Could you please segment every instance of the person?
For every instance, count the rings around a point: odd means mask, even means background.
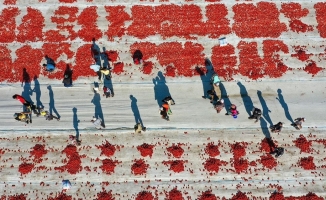
[[[134,64],[139,65],[137,64],[142,64],[143,60],[142,61],[143,56],[142,52],[140,50],[136,50],[133,55],[133,58]]]
[[[215,110],[216,108],[217,113],[220,113],[221,111],[224,107],[224,101],[225,100],[221,99],[218,101],[217,102],[214,106]]]
[[[284,148],[280,147],[278,147],[274,149],[275,150],[270,153],[271,154],[275,154],[276,159],[277,158],[283,155],[284,153]]]
[[[112,78],[110,70],[106,68],[100,68],[101,77],[100,75],[101,78],[103,73],[103,75],[104,75],[107,80],[110,80]]]
[[[219,84],[220,84],[221,80],[220,80],[218,75],[215,72],[212,76],[211,80],[215,94],[220,100],[221,98],[221,92]],[[214,94],[212,97],[213,100],[214,96]]]
[[[37,116],[41,116],[40,115],[45,117],[46,120],[50,121],[54,119],[58,119],[56,120],[58,121],[61,119],[59,118],[55,116],[54,116],[47,111],[44,110],[44,108],[40,108],[39,111],[39,115]]]
[[[64,87],[71,87],[72,85],[72,70],[68,69],[66,71],[65,69],[64,78],[62,82],[64,85]]]
[[[30,112],[19,112],[21,113],[16,113],[13,115],[16,120],[19,121],[27,123],[27,124],[32,123],[32,122],[29,116]]]
[[[258,121],[261,117],[261,110],[257,108],[254,107],[252,111],[252,115],[249,117],[247,118],[252,119],[256,119],[255,123],[258,122]]]
[[[162,106],[167,112],[168,115],[171,115],[172,113],[172,111],[169,104],[167,103],[163,103]]]
[[[166,120],[169,121],[169,116],[168,116],[166,108],[165,109],[162,105],[162,107],[160,107],[160,111],[159,109],[161,117]]]
[[[15,94],[14,96],[13,94],[13,99],[15,99],[22,103],[24,106],[28,107],[32,104],[23,97],[21,95]]]
[[[102,119],[101,118],[97,118],[93,116],[93,119],[91,121],[97,129],[105,128],[104,124],[102,123]]]
[[[171,96],[168,96],[166,97],[161,101],[167,103],[170,105],[175,105],[175,101],[173,100]]]
[[[295,122],[292,124],[290,125],[294,126],[297,130],[300,130],[302,127],[302,123],[305,122],[305,118],[303,117],[295,119]]]
[[[134,127],[135,133],[141,133],[141,131],[146,131],[146,127],[142,127],[141,123],[137,123]]]
[[[283,123],[282,122],[278,122],[278,123],[272,126],[271,128],[271,132],[277,133],[281,131],[283,127]]]
[[[81,141],[77,139],[79,138],[75,137],[77,136],[69,135],[69,139],[71,143],[72,144],[78,146],[80,146],[81,145]]]
[[[213,103],[214,97],[214,91],[212,90],[208,90],[205,96],[202,96],[203,99],[207,99],[206,98],[210,99],[210,103]]]
[[[114,97],[114,95],[110,89],[108,87],[104,86],[103,87],[103,92],[104,92],[103,96],[105,96],[107,98],[111,96],[112,97]]]
[[[237,108],[235,104],[231,104],[231,105],[226,114],[227,115],[231,115],[235,118],[237,118],[237,116],[239,113],[237,110]]]
[[[100,71],[101,67],[101,66],[96,64],[92,64],[90,67],[93,71],[94,69],[94,73],[95,71],[98,76],[98,79],[101,80],[102,74]]]
[[[45,70],[49,72],[53,72],[55,68],[54,64],[48,63],[47,64],[43,64],[43,66],[45,69]]]

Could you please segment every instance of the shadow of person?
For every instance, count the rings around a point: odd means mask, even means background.
[[[103,68],[111,69],[109,61],[110,61],[109,58],[108,53],[107,55],[106,48],[104,47],[101,49],[103,50],[101,54],[101,58],[103,61]]]
[[[280,103],[284,110],[286,118],[292,123],[294,123],[293,119],[290,114],[289,111],[287,104],[284,100],[282,93],[282,90],[280,89],[277,90],[278,94],[278,98],[277,96],[276,98]]]
[[[240,94],[244,104],[246,111],[249,117],[250,115],[251,117],[251,112],[253,108],[254,108],[253,103],[244,85],[240,82],[238,82],[237,85],[239,86],[240,90]]]
[[[270,138],[271,136],[270,137],[269,127],[268,127],[266,122],[264,118],[260,118],[260,124],[262,131],[266,138]]]
[[[158,106],[160,106],[162,105],[162,101],[165,97],[170,96],[171,96],[168,86],[166,85],[166,81],[164,76],[162,72],[160,71],[159,71],[157,76],[151,80],[153,80],[154,87],[154,91],[155,99],[157,102]]]
[[[44,107],[41,101],[41,93],[40,84],[38,80],[38,77],[36,76],[34,76],[34,87],[32,91],[33,92],[35,93],[36,97],[36,104],[37,108],[44,108]]]
[[[58,118],[62,118],[61,117],[57,111],[55,107],[55,105],[54,94],[51,86],[50,85],[46,88],[49,90],[49,100],[50,98],[49,105],[49,113],[52,114],[54,112],[57,116]]]
[[[135,124],[140,123],[142,127],[144,127],[140,114],[137,103],[137,99],[132,95],[130,95],[131,105],[131,109],[134,115],[135,123],[137,123]]]
[[[211,78],[214,73],[214,70],[212,65],[209,59],[205,59],[205,68],[207,69],[202,69],[198,67],[195,68],[196,72],[199,73],[202,82],[203,90],[203,96],[207,97],[207,91],[213,89],[211,83]]]
[[[78,121],[77,112],[77,108],[75,107],[72,109],[73,113],[73,126],[76,132],[76,139],[79,140],[79,136],[80,136],[79,132],[78,125],[80,121],[79,119]]]
[[[262,95],[262,92],[259,90],[257,90],[257,94],[260,102],[262,106],[262,114],[263,116],[269,124],[269,127],[273,126],[272,120],[271,119],[269,115],[269,112],[271,112],[268,107],[265,100],[264,99]]]
[[[223,83],[221,82],[220,81],[219,86],[221,91],[221,95],[224,100],[225,109],[227,110],[231,105],[232,104],[227,93],[226,88],[225,88]]]
[[[91,103],[93,103],[95,107],[94,110],[94,117],[96,118],[100,118],[102,120],[102,124],[104,128],[105,126],[105,122],[102,109],[101,104],[101,95],[99,93],[95,92],[94,91],[94,96],[92,100],[91,99]]]
[[[142,52],[140,50],[136,50],[133,54],[133,56],[132,57],[135,64],[140,64],[142,62],[143,56]]]
[[[96,44],[95,39],[94,37],[92,40],[91,50],[91,54],[94,60],[97,65],[102,66],[101,63],[101,56],[100,47]]]
[[[112,78],[106,79],[108,78],[103,78],[103,82],[104,84],[103,85],[110,89],[113,95],[116,94],[114,92],[113,81],[112,83]]]

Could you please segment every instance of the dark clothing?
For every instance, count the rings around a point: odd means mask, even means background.
[[[161,106],[160,113],[163,119],[165,119],[169,121],[169,118],[166,108],[162,107]]]
[[[66,70],[64,74],[64,78],[62,82],[63,83],[65,87],[69,87],[72,86],[72,71],[70,70]]]
[[[261,110],[257,108],[254,108],[252,112],[254,113],[248,118],[251,119],[256,119],[256,123],[261,117]]]
[[[276,148],[275,149],[272,153],[271,151],[271,154],[275,154],[275,156],[276,158],[282,156],[284,153],[284,148],[280,147]]]
[[[278,123],[272,126],[271,129],[272,132],[280,132],[281,131],[283,126],[282,122],[278,122]]]
[[[220,112],[224,107],[224,103],[220,101],[218,101],[215,106],[215,108],[218,114],[219,112],[220,114]]]
[[[175,103],[171,96],[168,96],[166,97],[161,101],[167,103],[170,105],[174,105]]]

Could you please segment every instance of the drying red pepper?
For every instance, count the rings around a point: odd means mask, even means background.
[[[41,159],[47,152],[46,148],[45,150],[45,145],[37,144],[33,147],[33,149],[30,153],[33,157],[34,155],[34,162],[40,163],[43,160]]]
[[[233,151],[233,155],[234,159],[236,159],[246,155],[245,146],[246,148],[247,143],[241,142],[243,143],[237,142],[236,143],[231,145],[232,151]]]
[[[209,143],[206,145],[205,152],[206,153],[211,157],[214,157],[220,155],[220,152],[218,148],[218,145],[214,145],[214,143],[212,142],[210,143]]]
[[[243,172],[247,170],[249,166],[249,164],[247,160],[243,158],[236,158],[238,159],[234,159],[233,164],[234,167],[236,172],[238,173]]]
[[[114,200],[113,196],[112,195],[112,191],[106,192],[107,191],[103,191],[97,194],[97,200]]]
[[[179,173],[183,171],[184,171],[184,165],[185,161],[181,160],[174,160],[172,161],[163,161],[162,163],[165,165],[170,165],[169,171],[170,170],[171,170],[177,173]]]
[[[146,173],[149,166],[148,163],[147,165],[143,159],[137,159],[139,160],[134,160],[134,164],[131,166],[131,170],[133,174],[137,175],[141,175]]]
[[[117,164],[122,163],[116,160],[109,159],[105,159],[103,160],[102,161],[102,165],[99,167],[103,170],[102,171],[108,174],[110,174],[114,173],[114,170]]]
[[[94,145],[99,149],[101,149],[101,154],[99,155],[104,155],[109,157],[113,156],[116,150],[116,146],[111,144],[107,141],[105,141],[105,143],[99,146],[98,145]]]
[[[240,191],[239,191],[235,194],[237,195],[235,195],[230,199],[233,200],[249,200],[249,199],[246,194]]]
[[[313,161],[314,158],[311,156],[307,156],[309,157],[304,157],[299,160],[299,164],[303,169],[308,170],[312,170],[316,169],[316,167]]]
[[[210,192],[209,190],[204,192],[199,196],[198,200],[217,200],[217,197],[216,197],[214,193],[213,195],[211,190]]]
[[[182,154],[183,156],[184,151],[181,147],[181,144],[175,145],[174,143],[173,145],[167,148],[167,151],[173,155],[173,157],[177,158],[181,158]]]
[[[301,151],[300,150],[300,154],[302,152],[306,152],[307,153],[311,152],[312,148],[311,150],[312,141],[307,140],[304,136],[305,135],[300,134],[299,138],[297,138],[297,139],[292,142],[294,142],[296,147],[300,148]]]
[[[142,192],[138,193],[135,200],[154,200],[154,198],[151,192],[145,191],[140,191]]]
[[[184,199],[181,192],[176,188],[175,188],[170,191],[169,192],[167,196],[167,200],[184,200]]]
[[[66,194],[62,192],[58,194],[53,198],[54,197],[49,197],[48,200],[72,200],[72,196]]]
[[[277,166],[277,164],[276,160],[273,156],[269,154],[267,154],[260,156],[261,160],[260,161],[264,167],[268,167],[266,168],[271,169]]]
[[[141,156],[145,157],[147,156],[152,157],[153,151],[153,147],[154,149],[155,145],[152,145],[144,143],[142,145],[138,146],[137,145],[137,150],[140,151],[141,155]]]
[[[23,175],[23,174],[27,174],[31,172],[34,167],[34,164],[30,163],[25,163],[25,162],[21,164],[20,163],[18,171]]]
[[[206,160],[205,163],[203,163],[205,169],[210,172],[214,172],[218,173],[219,169],[221,165],[225,166],[227,163],[227,162],[219,160],[219,159],[214,158],[210,158]]]

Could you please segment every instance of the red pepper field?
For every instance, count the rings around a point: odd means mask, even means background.
[[[321,1],[285,1],[153,0],[29,0],[1,0],[0,7],[0,133],[0,200],[42,199],[55,200],[112,200],[196,200],[251,200],[256,199],[285,200],[321,200],[326,198],[326,131],[325,120],[326,78],[325,74],[326,58],[326,3]],[[208,60],[223,82],[221,88],[226,108],[235,103],[240,113],[237,119],[225,115],[226,109],[217,114],[207,99],[202,98],[209,85]],[[33,124],[26,124],[15,120],[12,115],[23,110],[21,103],[11,98],[15,93],[20,95],[60,117],[60,121],[46,121],[43,116],[32,115]],[[103,65],[107,62],[112,69],[112,81],[104,82],[114,89],[114,97],[107,98],[92,91],[93,84],[98,81],[96,74],[89,66],[99,60]],[[163,98],[170,94],[177,104],[171,106],[173,113],[168,121],[162,120],[158,110]],[[63,88],[62,80],[67,67],[73,70],[73,88]],[[262,119],[256,123],[248,118],[253,105],[262,109]],[[51,57],[57,68],[51,73],[45,71],[41,65],[46,62],[45,56]],[[107,126],[97,131],[91,122],[92,116],[100,116]],[[300,131],[290,125],[296,117],[307,117]],[[132,58],[134,50],[141,50],[144,63],[135,65]],[[145,132],[135,134],[133,128],[138,119],[148,128]],[[272,133],[268,127],[279,122],[284,122],[284,129],[279,133]],[[285,149],[284,155],[278,158],[269,153],[277,146]],[[82,145],[77,146],[69,140],[69,135],[79,136]],[[61,180],[69,180],[73,186],[68,190],[62,190]],[[221,46],[218,39],[227,38],[227,45]]]

